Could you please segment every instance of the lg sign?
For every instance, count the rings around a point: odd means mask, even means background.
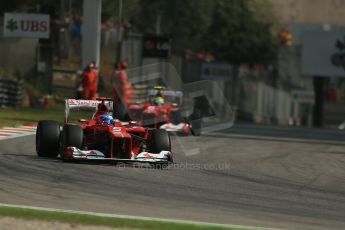
[[[4,24],[4,36],[9,37],[24,37],[45,38],[49,38],[50,27],[49,26],[49,15],[35,14],[17,14],[5,13]]]
[[[157,35],[144,35],[143,40],[143,55],[144,57],[163,58],[168,58],[170,55],[171,44],[171,40],[169,37]]]
[[[170,48],[170,42],[160,42],[158,41],[156,42],[152,40],[150,40],[145,42],[145,47],[146,49],[150,49],[153,50],[151,49],[164,50],[169,50]]]

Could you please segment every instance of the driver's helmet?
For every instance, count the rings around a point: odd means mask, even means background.
[[[154,100],[155,105],[159,106],[164,104],[164,98],[161,96],[156,96]]]
[[[103,103],[100,103],[97,108],[95,113],[93,115],[93,119],[99,118],[100,116],[105,114],[109,112],[109,110],[107,106]]]
[[[103,114],[100,119],[101,121],[107,123],[105,124],[111,125],[115,123],[115,119],[113,117],[110,113],[105,113],[107,114]]]

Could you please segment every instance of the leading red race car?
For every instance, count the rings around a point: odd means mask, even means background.
[[[98,100],[85,100],[67,99],[65,102],[65,124],[61,127],[58,122],[49,120],[43,120],[38,123],[36,137],[36,148],[38,156],[47,157],[57,157],[59,154],[64,161],[75,160],[110,160],[126,162],[145,162],[157,165],[162,164],[168,164],[173,162],[170,139],[168,133],[164,130],[146,128],[139,126],[134,122],[123,123],[118,120],[113,118],[110,112],[113,108],[112,100],[105,98],[98,98]],[[74,109],[83,110],[96,110],[90,120],[80,119],[81,124],[75,124],[69,123],[70,110]]]

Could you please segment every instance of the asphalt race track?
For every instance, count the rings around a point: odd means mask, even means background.
[[[238,125],[228,130],[199,137],[172,137],[176,165],[164,170],[109,164],[64,163],[57,159],[38,158],[35,152],[34,135],[4,141],[0,141],[0,202],[4,203],[107,213],[135,215],[201,221],[230,224],[289,229],[345,229],[345,132],[338,131],[282,128],[244,125]]]

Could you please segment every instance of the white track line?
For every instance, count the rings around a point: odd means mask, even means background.
[[[7,207],[20,208],[27,209],[44,211],[53,212],[58,212],[69,213],[86,215],[90,215],[102,217],[107,217],[114,218],[140,220],[154,221],[169,222],[174,223],[189,224],[193,224],[205,226],[223,227],[234,228],[244,228],[262,230],[278,230],[277,228],[273,229],[274,228],[267,228],[251,226],[235,225],[220,224],[205,222],[191,221],[174,219],[160,218],[154,218],[141,216],[127,215],[112,214],[106,213],[91,212],[83,211],[79,211],[63,209],[47,208],[37,207],[33,206],[17,205],[2,203],[0,203],[0,206]]]

